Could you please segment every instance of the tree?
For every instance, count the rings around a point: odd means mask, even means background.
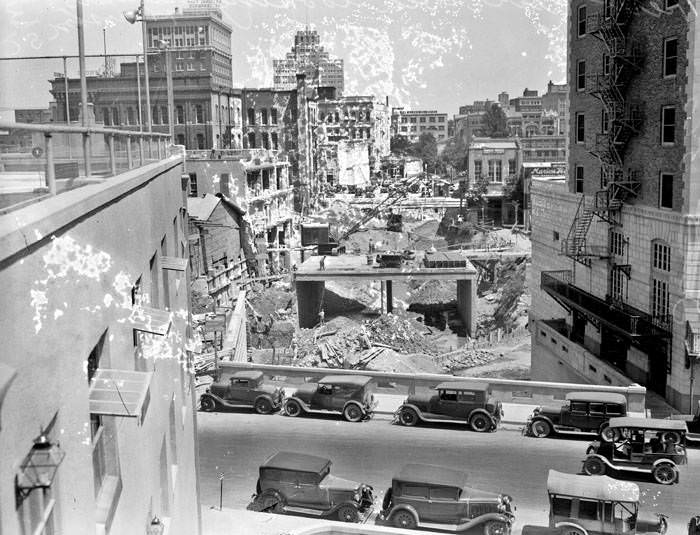
[[[453,138],[447,143],[440,156],[440,160],[445,166],[450,165],[458,172],[466,170],[468,165],[467,154],[466,148],[463,144],[461,138]]]
[[[487,136],[497,138],[508,137],[507,122],[505,112],[501,109],[499,105],[494,103],[485,111],[484,119],[485,129]]]
[[[407,152],[411,155],[422,159],[425,164],[434,171],[438,160],[437,153],[437,143],[434,137],[431,133],[424,132],[420,136],[417,142],[410,146]]]
[[[407,151],[411,144],[405,136],[393,136],[390,140],[390,149],[392,153],[398,154],[402,154]]]

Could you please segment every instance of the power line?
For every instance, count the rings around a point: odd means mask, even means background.
[[[70,55],[59,55],[37,56],[28,56],[6,57],[0,57],[0,61],[24,60],[41,59],[50,59],[79,58],[79,55]],[[90,58],[116,57],[133,56],[140,56],[144,53],[123,53],[121,54],[87,54],[83,57]]]

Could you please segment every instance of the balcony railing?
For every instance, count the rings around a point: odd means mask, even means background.
[[[86,184],[93,177],[102,178],[115,175],[141,165],[168,157],[167,145],[171,139],[168,134],[153,132],[149,133],[126,129],[118,129],[55,123],[46,124],[0,121],[0,128],[19,141],[14,152],[4,151],[0,159],[0,190],[2,207],[13,209],[48,196]],[[57,184],[57,179],[73,179]],[[82,137],[82,143],[77,142],[75,135]],[[88,180],[82,182],[74,180],[79,178]],[[43,135],[43,144],[39,141]]]
[[[286,163],[286,157],[282,157],[282,151],[273,149],[255,148],[223,149],[199,150],[186,150],[187,158],[193,160],[209,160],[213,159],[230,160],[241,160],[255,162],[259,159],[259,163],[267,162],[268,163]]]
[[[645,337],[661,336],[665,338],[670,336],[672,327],[672,319],[671,315],[659,316],[653,316],[623,302],[602,299],[579,288],[572,283],[572,273],[569,269],[562,271],[545,271],[541,273],[541,288],[567,308],[574,309],[597,322],[601,323],[630,339],[637,339]]]

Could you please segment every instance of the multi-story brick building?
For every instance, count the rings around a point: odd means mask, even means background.
[[[320,44],[320,38],[317,31],[307,29],[297,32],[294,39],[294,46],[284,59],[273,60],[274,81],[274,88],[278,90],[292,90],[296,88],[296,75],[302,73],[306,75],[307,84],[311,87],[334,87],[338,95],[342,95],[344,88],[344,63],[342,59],[332,59],[329,54]]]
[[[370,169],[375,172],[379,171],[382,157],[387,156],[390,152],[390,114],[388,103],[380,102],[372,96],[354,96],[338,97],[332,92],[321,91],[317,102],[318,110],[318,137],[325,142],[335,142],[343,140],[364,140],[368,141]]]
[[[568,181],[566,188],[533,182],[533,274],[539,286],[533,294],[533,376],[538,379],[573,378],[611,383],[625,376],[661,394],[676,407],[687,409],[700,396],[695,381],[697,355],[700,350],[700,289],[697,254],[700,244],[698,236],[698,164],[693,147],[698,132],[691,119],[698,114],[700,52],[696,47],[700,33],[686,2],[667,0],[651,12],[635,0],[609,0],[603,4],[586,0],[572,0],[569,5],[568,45],[571,127],[569,136]]]
[[[391,125],[391,130],[392,136],[402,136],[407,138],[411,141],[415,141],[424,133],[431,133],[437,141],[442,141],[448,138],[448,124],[447,113],[440,113],[434,110],[407,110],[400,107],[398,108],[392,108]]]
[[[297,85],[294,90],[280,90],[272,88],[244,88],[241,92],[243,115],[243,143],[245,148],[260,148],[278,150],[287,157],[291,166],[291,174],[290,179],[295,188],[295,206],[298,211],[303,212],[314,206],[319,189],[317,180],[315,152],[316,139],[314,127],[317,120],[317,101],[309,95],[315,90],[307,86],[305,74],[298,74]]]
[[[173,118],[174,142],[190,149],[241,148],[241,105],[239,93],[232,90],[231,55],[231,27],[225,23],[219,9],[186,9],[167,15],[147,16],[146,21],[148,36],[147,49],[149,57],[150,115],[154,131],[167,133],[169,129],[169,115],[167,97],[166,61],[170,62],[174,97]],[[144,95],[138,95],[137,72],[141,80],[141,92],[145,86],[143,62],[122,62],[117,69],[106,74],[87,77],[88,101],[93,106],[96,121],[106,126],[138,129],[140,124],[147,125]],[[54,121],[77,121],[80,107],[80,79],[69,78],[66,92],[64,76],[58,76],[51,81],[51,93],[56,101]],[[142,108],[139,118],[139,99]],[[66,113],[66,97],[69,102]]]

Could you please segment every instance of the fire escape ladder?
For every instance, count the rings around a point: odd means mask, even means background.
[[[561,253],[584,265],[589,266],[592,257],[604,258],[607,253],[607,247],[601,246],[592,246],[587,244],[587,235],[593,218],[595,214],[593,209],[586,207],[585,196],[582,196],[577,207],[576,213],[569,230],[567,237],[562,243]]]

